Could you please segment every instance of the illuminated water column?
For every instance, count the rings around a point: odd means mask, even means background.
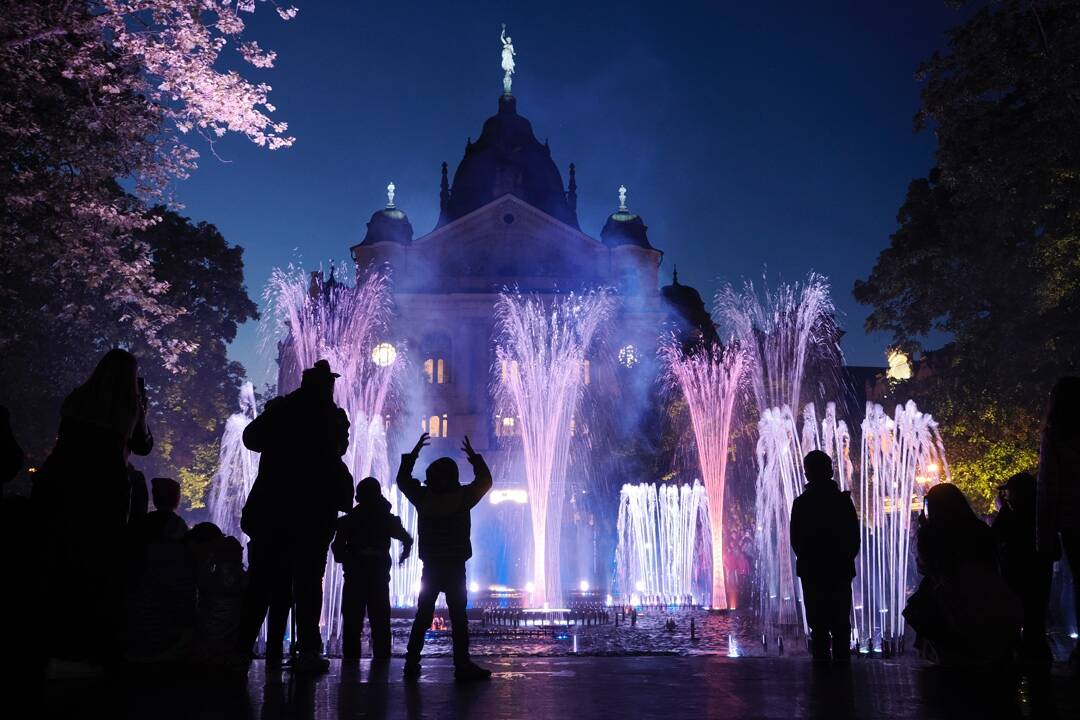
[[[242,438],[243,432],[256,415],[256,406],[253,384],[246,381],[242,386],[239,395],[240,411],[227,419],[220,444],[218,468],[211,485],[207,504],[210,521],[219,527],[224,534],[238,538],[245,547],[248,539],[240,529],[241,512],[254,482],[258,468],[259,454],[249,450],[243,445]]]
[[[695,480],[692,485],[627,484],[622,487],[618,511],[616,559],[616,584],[621,601],[636,605],[642,602],[670,604],[700,603],[709,589],[708,584],[701,586],[695,582],[697,568],[708,565],[710,560],[709,515],[708,497],[703,486]]]
[[[923,496],[931,486],[950,477],[944,449],[937,425],[931,415],[920,412],[914,402],[910,401],[896,408],[891,418],[880,405],[868,402],[862,428],[860,459],[861,472],[859,506],[862,534],[856,589],[855,618],[859,642],[867,649],[903,637],[905,624],[902,612],[907,600],[911,580],[909,566],[912,553],[912,518],[922,508]]]
[[[729,595],[725,577],[723,543],[724,529],[724,503],[731,424],[737,395],[747,364],[747,356],[739,347],[732,345],[727,348],[707,347],[684,353],[678,344],[669,342],[662,347],[661,354],[670,384],[680,392],[688,407],[700,467],[709,502],[712,569],[710,604],[716,608],[727,608]]]
[[[600,326],[611,314],[613,302],[607,294],[597,292],[581,295],[572,294],[548,300],[511,293],[502,293],[496,303],[496,360],[494,389],[502,417],[516,417],[516,436],[520,438],[528,489],[533,545],[532,581],[535,588],[533,599],[536,604],[557,603],[561,600],[559,569],[559,548],[566,475],[571,439],[571,425],[582,397],[584,365],[587,353]]]
[[[356,286],[348,286],[314,272],[309,283],[302,272],[275,270],[264,293],[266,308],[263,317],[263,333],[269,347],[277,347],[279,364],[278,391],[283,394],[299,387],[302,371],[321,359],[328,360],[333,371],[339,374],[334,391],[335,402],[345,411],[351,424],[348,447],[343,457],[355,483],[370,475],[379,479],[394,509],[408,522],[407,529],[415,535],[415,519],[391,479],[385,430],[385,409],[404,359],[387,337],[387,324],[390,302],[388,279],[376,271],[358,277]],[[343,578],[340,566],[329,557],[324,584],[323,626],[327,640],[336,640],[340,634],[340,605]],[[392,567],[392,595],[397,603],[415,598],[420,563],[414,555],[403,567]],[[394,555],[400,550],[394,542]]]

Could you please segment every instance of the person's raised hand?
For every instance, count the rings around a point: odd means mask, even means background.
[[[412,542],[404,544],[399,557],[398,564],[403,565],[411,554],[412,546]]]
[[[480,456],[472,447],[469,437],[465,436],[461,448],[466,455],[469,462],[472,462],[476,458]]]
[[[430,444],[429,440],[430,438],[429,433],[426,432],[421,434],[420,438],[410,453],[413,458],[417,458],[422,448]]]

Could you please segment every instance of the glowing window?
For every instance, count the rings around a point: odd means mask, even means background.
[[[633,344],[628,344],[620,348],[618,354],[618,360],[620,364],[627,368],[631,368],[638,364],[640,360],[636,349]]]
[[[423,367],[424,376],[427,383],[432,384],[443,384],[447,382],[448,374],[446,371],[446,365],[445,359],[441,358],[428,358],[424,360]]]
[[[380,367],[388,367],[394,363],[397,355],[397,351],[393,344],[386,342],[381,342],[374,347],[371,354],[371,358],[373,363]]]
[[[586,359],[582,363],[582,379],[585,385],[590,385],[591,381],[591,365],[590,360]]]
[[[519,366],[517,361],[515,360],[508,362],[505,360],[500,360],[500,373],[501,381],[505,383],[512,378],[517,379],[519,371]]]
[[[438,415],[437,414],[421,420],[422,431],[428,433],[433,438],[444,438],[448,436],[448,420],[446,414]]]
[[[515,435],[516,431],[516,421],[514,416],[500,416],[496,415],[496,437],[511,437]]]

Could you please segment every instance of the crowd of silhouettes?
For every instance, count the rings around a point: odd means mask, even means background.
[[[370,622],[372,659],[384,665],[391,653],[389,584],[392,540],[401,542],[400,563],[410,555],[414,541],[383,496],[379,479],[367,477],[355,485],[343,458],[348,448],[349,420],[333,399],[336,375],[324,359],[304,371],[299,389],[270,401],[244,431],[244,445],[261,455],[257,476],[242,511],[241,528],[248,538],[246,563],[241,542],[207,521],[190,528],[179,514],[181,487],[173,478],[153,477],[150,490],[129,457],[150,453],[154,440],[146,421],[148,398],[134,355],[119,349],[106,352],[89,378],[63,400],[55,446],[33,478],[30,499],[6,494],[1,508],[4,571],[8,608],[24,621],[9,625],[8,646],[20,660],[19,668],[55,678],[96,676],[121,663],[139,666],[181,664],[245,676],[259,632],[265,627],[267,666],[282,665],[286,618],[295,619],[295,672],[317,674],[328,670],[319,629],[328,552],[343,568],[343,655],[349,661],[360,658],[364,618]],[[914,539],[921,581],[903,610],[922,656],[947,665],[1004,664],[1018,657],[1031,668],[1048,668],[1052,657],[1045,630],[1054,562],[1063,558],[1080,583],[1080,378],[1066,376],[1055,385],[1044,420],[1038,474],[1017,473],[1000,486],[999,511],[990,526],[978,517],[958,487],[944,482],[927,491]],[[465,436],[461,449],[473,470],[473,481],[462,485],[456,461],[442,456],[427,466],[423,484],[413,476],[421,452],[430,442],[426,432],[401,459],[396,485],[416,510],[422,579],[415,618],[408,641],[403,675],[412,681],[421,675],[421,654],[439,593],[446,594],[457,680],[485,680],[492,674],[472,661],[469,650],[466,563],[472,555],[471,512],[493,485],[490,469]],[[851,652],[851,585],[862,531],[849,493],[838,488],[829,455],[816,450],[804,457],[805,490],[792,504],[790,531],[815,661],[849,662]],[[0,480],[11,481],[25,464],[6,408],[0,407]],[[30,539],[29,552],[9,551]]]

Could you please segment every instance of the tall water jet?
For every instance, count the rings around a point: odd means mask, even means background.
[[[313,272],[309,283],[300,270],[283,271],[275,268],[265,292],[264,339],[275,342],[278,350],[278,391],[283,394],[299,387],[303,370],[322,358],[328,360],[332,369],[340,375],[335,384],[334,400],[346,413],[351,424],[349,444],[343,459],[357,483],[366,476],[378,477],[395,510],[401,512],[404,505],[396,488],[391,484],[384,423],[387,403],[404,356],[386,337],[390,302],[388,277],[374,270],[358,277],[355,287],[337,282],[333,270],[327,280],[321,272]],[[340,636],[341,568],[329,556],[324,584],[323,626],[326,637],[332,641]],[[407,586],[418,573],[417,560],[411,557],[405,568],[394,567],[392,592],[396,598],[415,596],[415,586]],[[407,515],[402,519],[415,521],[415,517]]]
[[[709,565],[710,556],[709,523],[709,500],[704,488],[696,479],[692,485],[656,485],[647,483],[623,485],[620,495],[617,526],[616,577],[617,592],[622,601],[634,604],[646,600],[667,604],[693,604],[701,601],[709,589],[708,581],[699,582],[698,570]]]
[[[663,344],[660,351],[669,385],[683,395],[688,407],[702,479],[708,496],[712,566],[709,604],[715,608],[728,608],[728,597],[724,565],[724,502],[731,427],[737,396],[747,365],[747,357],[743,350],[734,344],[727,347],[707,346],[685,352],[679,344],[669,340]]]
[[[243,445],[242,436],[247,426],[257,415],[256,400],[252,383],[246,382],[241,385],[239,396],[239,412],[233,414],[226,421],[220,444],[218,468],[212,483],[207,503],[210,521],[217,525],[224,534],[239,538],[246,547],[247,537],[240,529],[241,512],[252,487],[257,473],[259,454],[249,450]]]
[[[802,460],[807,452],[822,450],[833,460],[834,474],[841,489],[850,491],[854,470],[850,455],[850,433],[845,422],[837,419],[835,404],[829,402],[819,424],[814,403],[808,403],[803,410],[801,430],[794,413],[786,406],[766,409],[758,423],[759,436],[756,451],[759,474],[756,502],[757,531],[756,542],[759,561],[759,609],[763,622],[781,626],[806,625],[805,608],[802,602],[802,591],[795,572],[795,559],[790,546],[790,511],[793,501],[805,489],[806,481]]]
[[[950,479],[944,448],[937,424],[931,415],[920,412],[914,401],[896,407],[891,418],[880,405],[868,401],[862,427],[860,458],[861,477],[859,505],[862,535],[855,595],[855,622],[859,641],[882,648],[880,643],[903,637],[905,624],[902,614],[911,581],[909,563],[912,553],[912,516],[921,509],[925,492],[937,482]]]
[[[803,283],[785,284],[759,293],[749,281],[740,292],[728,284],[715,297],[714,313],[719,323],[727,327],[751,358],[750,375],[759,417],[757,450],[756,514],[758,557],[758,578],[763,622],[789,626],[802,619],[800,586],[795,578],[789,533],[791,503],[805,484],[801,461],[805,449],[795,414],[807,399],[831,399],[841,391],[840,372],[842,357],[828,284],[825,278],[812,272]]]
[[[839,336],[827,280],[821,275],[810,273],[804,283],[782,284],[773,291],[766,286],[760,294],[749,281],[740,292],[728,284],[716,294],[713,314],[721,325],[727,327],[750,357],[752,386],[759,413],[785,405],[793,410],[801,407],[807,395],[804,385],[808,371],[828,395],[833,393],[827,385],[836,379],[842,362],[838,344]]]
[[[494,392],[503,417],[514,417],[520,437],[528,490],[533,546],[532,582],[535,588],[533,599],[538,604],[561,601],[558,555],[572,424],[582,396],[587,355],[599,327],[612,314],[613,300],[605,293],[572,294],[547,300],[504,291],[495,304],[496,332],[496,358]]]

